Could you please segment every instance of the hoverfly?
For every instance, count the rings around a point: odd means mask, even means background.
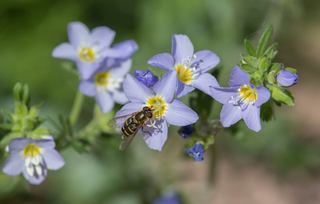
[[[146,132],[150,134],[150,135],[152,134],[147,131],[143,131],[143,128],[146,128],[145,124],[150,120],[153,118],[153,114],[154,110],[153,107],[149,107],[145,106],[143,109],[137,112],[131,114],[118,117],[113,119],[109,121],[107,125],[110,127],[114,128],[118,128],[118,124],[122,124],[121,131],[121,137],[120,150],[123,150],[128,147],[131,142],[135,136],[138,132],[141,127],[143,132]]]

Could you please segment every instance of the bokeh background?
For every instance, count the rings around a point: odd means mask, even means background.
[[[157,53],[171,52],[171,34],[187,34],[195,46],[195,51],[209,49],[220,55],[222,70],[219,80],[222,86],[226,86],[230,72],[239,61],[241,53],[245,53],[243,42],[246,37],[255,46],[264,29],[270,24],[274,24],[274,35],[271,41],[280,43],[277,48],[279,53],[275,60],[298,70],[299,83],[289,89],[295,97],[295,106],[276,108],[276,121],[262,123],[262,130],[258,133],[251,131],[240,121],[241,131],[234,135],[225,130],[216,139],[215,148],[206,151],[203,162],[195,162],[184,153],[184,141],[177,133],[177,128],[171,126],[169,137],[162,152],[150,151],[139,134],[126,151],[119,151],[116,145],[103,138],[98,138],[91,148],[90,153],[79,154],[69,147],[61,152],[67,163],[60,171],[50,171],[46,180],[39,186],[30,186],[20,181],[19,177],[12,178],[0,173],[0,203],[38,204],[43,203],[74,203],[133,204],[150,203],[164,192],[174,190],[180,193],[183,203],[226,204],[320,204],[320,96],[319,92],[320,82],[320,0],[104,0],[0,0],[0,108],[9,108],[13,107],[12,87],[16,82],[29,83],[33,105],[42,101],[41,116],[56,121],[58,114],[68,116],[78,85],[78,78],[63,69],[62,64],[68,61],[52,58],[51,53],[54,47],[67,40],[67,24],[72,21],[81,21],[91,29],[97,26],[107,26],[117,32],[114,43],[129,39],[135,39],[139,46],[138,52],[133,55],[133,69],[144,70],[150,68],[146,61]],[[76,128],[81,129],[92,117],[94,100],[86,97],[84,108]],[[222,105],[215,103],[212,118],[218,118]],[[47,127],[54,128],[50,122],[45,122]],[[4,163],[4,158],[0,157],[0,164]],[[153,68],[159,73],[163,73],[160,69]]]

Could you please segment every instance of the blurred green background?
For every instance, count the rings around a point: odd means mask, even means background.
[[[11,109],[13,105],[12,88],[16,81],[29,84],[33,104],[44,101],[40,116],[57,120],[57,114],[68,115],[78,86],[78,78],[60,67],[65,60],[51,58],[51,53],[54,47],[67,40],[67,24],[72,21],[81,21],[91,29],[97,26],[107,26],[116,31],[115,43],[128,39],[135,39],[139,46],[138,52],[133,55],[133,69],[145,70],[149,68],[147,60],[158,53],[171,52],[171,34],[187,34],[192,41],[196,51],[207,49],[214,51],[220,57],[223,68],[219,81],[222,86],[226,86],[229,74],[240,58],[240,54],[245,52],[243,42],[246,37],[255,46],[265,28],[270,24],[274,25],[274,36],[272,41],[280,43],[277,48],[279,53],[275,60],[298,70],[299,83],[290,89],[297,101],[294,107],[282,107],[276,109],[277,120],[262,124],[262,131],[255,133],[240,122],[242,131],[233,136],[230,131],[225,131],[216,139],[215,150],[217,154],[216,161],[213,171],[209,170],[213,160],[210,148],[204,155],[205,160],[199,164],[195,162],[184,153],[184,141],[177,133],[177,128],[171,127],[169,137],[161,153],[148,149],[141,136],[137,136],[129,148],[122,152],[103,138],[99,138],[91,148],[91,152],[80,155],[70,148],[61,153],[67,163],[60,171],[50,171],[46,180],[39,186],[28,186],[17,177],[12,178],[0,173],[0,203],[74,203],[81,204],[92,203],[131,204],[150,203],[164,191],[174,189],[181,193],[184,203],[253,204],[275,203],[292,204],[298,203],[311,204],[320,203],[320,136],[319,82],[320,70],[320,0],[107,0],[103,1],[95,0],[0,0],[0,107]],[[78,128],[82,127],[91,119],[94,102],[93,98],[86,98]],[[215,103],[212,118],[218,118],[222,105]],[[163,73],[160,69],[153,68],[158,73]],[[53,127],[48,121],[45,126]],[[188,101],[188,95],[181,100]],[[0,164],[5,161],[1,157]]]

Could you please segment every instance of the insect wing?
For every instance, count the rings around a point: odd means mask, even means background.
[[[131,142],[135,136],[137,134],[139,130],[143,125],[144,124],[140,124],[137,128],[136,131],[129,136],[121,135],[121,140],[119,149],[122,150],[123,150],[128,147]]]
[[[127,119],[133,116],[134,116],[135,113],[131,113],[133,114],[130,114],[114,118],[107,123],[108,126],[112,128],[121,128]]]

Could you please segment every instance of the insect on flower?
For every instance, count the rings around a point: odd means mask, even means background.
[[[153,116],[154,108],[152,107],[145,106],[142,110],[126,115],[114,118],[108,122],[107,126],[114,128],[121,127],[121,137],[120,150],[124,150],[127,146],[128,147],[131,142],[135,136],[138,132],[141,127],[143,133],[144,132],[145,132],[151,135],[148,131],[144,131],[144,129],[151,128],[158,128],[151,124],[152,125],[146,125],[146,124],[149,120],[153,120]]]

